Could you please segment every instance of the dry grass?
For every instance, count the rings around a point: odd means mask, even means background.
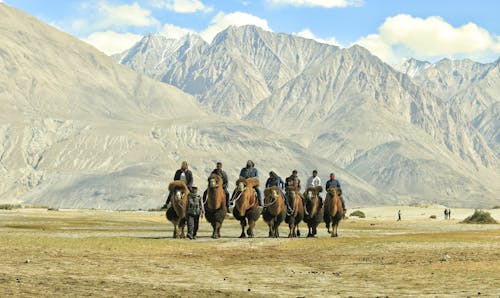
[[[235,220],[225,220],[222,231],[224,238],[217,240],[207,238],[211,232],[208,223],[202,222],[199,241],[171,240],[172,226],[166,222],[162,213],[140,212],[59,211],[54,213],[40,210],[28,211],[0,211],[0,291],[5,297],[74,296],[89,296],[106,297],[127,296],[198,297],[215,296],[230,297],[276,295],[288,297],[314,297],[335,296],[339,297],[414,296],[464,297],[469,296],[500,297],[500,226],[459,225],[455,222],[410,221],[397,223],[393,221],[352,219],[341,222],[338,238],[329,238],[323,227],[319,231],[320,237],[315,239],[266,239],[267,228],[260,219],[257,228],[257,237],[253,239],[237,239],[240,229]],[[282,226],[281,235],[286,235],[286,227]]]

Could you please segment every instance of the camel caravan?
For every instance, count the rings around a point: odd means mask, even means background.
[[[183,238],[196,239],[200,216],[204,214],[207,220],[212,226],[212,239],[221,238],[221,228],[232,205],[232,217],[239,221],[241,226],[241,233],[239,238],[254,237],[255,224],[261,215],[269,227],[268,238],[279,238],[279,227],[284,221],[289,227],[288,238],[300,237],[299,225],[303,222],[307,225],[308,230],[307,237],[317,237],[317,227],[324,221],[329,234],[333,237],[338,237],[338,226],[346,211],[340,184],[332,172],[326,184],[326,196],[324,201],[320,195],[323,191],[316,169],[308,180],[306,190],[301,192],[300,180],[297,176],[297,170],[293,171],[291,176],[286,178],[286,184],[281,178],[271,171],[262,195],[260,194],[258,173],[252,161],[248,161],[247,166],[241,170],[239,179],[237,179],[233,193],[229,197],[227,176],[219,162],[207,179],[207,187],[202,196],[197,194],[197,187],[192,185],[193,180],[192,175],[187,166],[187,162],[183,162],[181,167],[174,176],[174,180],[169,185],[169,194],[166,202],[162,209],[166,209],[166,218],[174,225],[173,238]],[[187,234],[184,230],[187,224],[188,228]]]

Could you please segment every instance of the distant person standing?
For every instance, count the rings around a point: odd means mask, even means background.
[[[204,215],[204,209],[200,195],[197,192],[197,187],[192,186],[192,191],[189,196],[186,208],[187,220],[188,230],[187,237],[190,239],[197,239],[197,233],[199,226],[199,222],[200,216]]]
[[[448,209],[448,220],[451,220],[451,209]]]
[[[330,178],[326,183],[325,187],[326,191],[328,191],[330,187],[342,188],[339,182],[335,177],[334,172],[330,173]],[[345,202],[342,194],[340,197],[340,199],[342,204],[343,210],[344,208],[344,213],[346,213],[347,209],[346,210]]]
[[[398,217],[397,221],[401,221],[401,210],[398,210]]]
[[[448,209],[445,208],[444,211],[444,217],[446,221],[448,218]]]
[[[192,191],[193,177],[192,172],[188,169],[188,165],[187,161],[183,161],[181,165],[181,168],[176,171],[174,175],[174,181],[177,180],[183,181],[187,186],[190,191]],[[167,206],[170,202],[172,194],[173,193],[169,193],[168,197],[163,207],[161,208],[167,208]]]

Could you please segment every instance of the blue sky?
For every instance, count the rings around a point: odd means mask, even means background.
[[[216,34],[230,25],[253,24],[270,31],[293,34],[344,47],[360,44],[385,61],[393,64],[407,57],[433,61],[445,58],[459,59],[468,58],[483,62],[490,62],[500,57],[500,23],[498,19],[500,1],[496,0],[329,0],[225,0],[221,1],[207,0],[94,0],[88,1],[70,0],[64,1],[2,0],[7,4],[25,11],[54,26],[92,44],[107,54],[123,51],[131,46],[145,33],[160,33],[170,37],[178,37],[187,32],[199,33],[205,40],[210,41]]]

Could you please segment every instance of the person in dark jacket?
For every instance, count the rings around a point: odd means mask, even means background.
[[[242,168],[240,172],[240,178],[258,178],[259,176],[257,168],[255,168],[255,164],[250,160],[248,160],[247,163],[246,167]],[[259,203],[259,206],[262,206],[262,195],[259,187],[254,187],[255,191],[256,190]]]
[[[334,173],[330,173],[330,179],[327,181],[325,187],[327,192],[329,188],[331,186],[338,188],[341,188],[339,181],[336,179]],[[346,211],[345,202],[342,194],[340,197],[342,204],[343,210],[344,208],[344,214]]]
[[[269,177],[266,182],[266,188],[273,187],[271,186],[276,186],[280,189],[282,194],[284,198],[287,209],[287,213],[289,214],[293,213],[293,211],[290,206],[287,198],[284,192],[285,183],[282,179],[282,178],[277,175],[274,171],[269,172]]]
[[[186,208],[187,220],[188,231],[187,236],[190,239],[197,239],[197,233],[199,226],[199,220],[201,215],[202,217],[204,213],[204,209],[201,197],[197,192],[197,187],[192,186],[192,192],[189,194]]]
[[[298,174],[297,170],[293,170],[292,173],[292,175],[286,178],[286,187],[290,187],[295,186],[297,189],[301,198],[304,207],[304,211],[307,216],[308,214],[308,213],[305,207],[306,206],[306,202],[304,197],[302,193],[300,192],[301,188],[301,182],[299,178],[298,179]],[[293,213],[293,210],[291,209],[292,212],[290,213]],[[288,199],[287,197],[287,201],[288,203]],[[286,206],[289,206],[289,202],[288,205]]]
[[[188,168],[188,166],[187,161],[183,161],[181,165],[181,168],[176,171],[174,175],[174,180],[180,180],[185,182],[189,190],[192,191],[193,177],[192,173]],[[172,194],[170,192],[165,203],[162,209],[167,208],[167,206],[170,202]]]
[[[230,198],[229,195],[227,188],[228,186],[228,178],[226,173],[223,169],[222,171],[222,164],[221,162],[217,162],[216,167],[212,172],[212,174],[216,174],[220,176],[222,178],[223,184],[222,186],[224,191],[226,195],[226,206],[229,213]]]
[[[174,179],[175,180],[180,180],[185,182],[189,190],[192,191],[191,188],[193,184],[193,177],[192,173],[188,168],[188,166],[187,161],[183,161],[181,165],[181,168],[175,172]]]

